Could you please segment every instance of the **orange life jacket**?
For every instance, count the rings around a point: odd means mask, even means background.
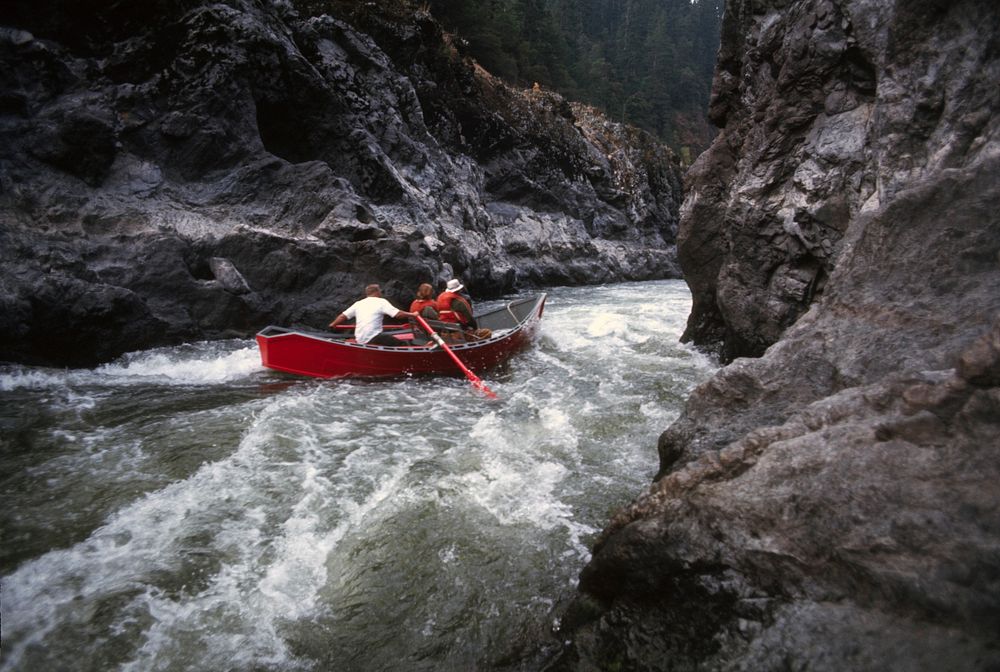
[[[436,308],[436,300],[432,299],[416,299],[410,304],[409,312],[414,312],[418,313],[424,308],[428,306]]]
[[[464,325],[468,325],[469,321],[467,317],[461,313],[454,312],[451,307],[453,300],[458,300],[467,308],[470,315],[472,314],[472,306],[467,300],[458,293],[445,291],[440,294],[437,298],[436,305],[439,315],[439,320],[444,322],[457,323]]]

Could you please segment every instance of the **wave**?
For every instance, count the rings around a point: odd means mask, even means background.
[[[115,361],[92,369],[52,369],[17,366],[0,367],[0,391],[55,388],[68,386],[195,385],[213,385],[243,379],[263,371],[256,346],[243,341],[192,343],[177,347],[163,348],[129,353]]]

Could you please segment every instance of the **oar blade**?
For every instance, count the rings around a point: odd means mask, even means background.
[[[473,383],[474,387],[484,394],[487,398],[494,399],[498,398],[496,394],[489,387],[485,385],[482,380],[478,380]]]
[[[421,326],[450,357],[473,385],[478,390],[491,399],[496,399],[497,395],[484,384],[458,357],[437,333],[430,326],[423,317],[417,314],[416,319]]]

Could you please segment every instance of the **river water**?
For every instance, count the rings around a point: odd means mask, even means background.
[[[677,342],[690,308],[690,294],[681,280],[550,290],[538,345],[483,378],[500,398],[492,402],[475,393],[463,377],[383,381],[318,381],[264,370],[253,340],[201,343],[134,353],[117,362],[87,371],[0,367],[0,474],[3,496],[0,559],[1,670],[337,670],[535,670],[560,645],[552,634],[601,526],[649,482],[657,467],[656,438],[675,419],[688,392],[712,372],[714,362]]]

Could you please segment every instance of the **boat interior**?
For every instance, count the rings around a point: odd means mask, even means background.
[[[544,294],[521,299],[513,300],[475,316],[479,329],[489,330],[490,336],[481,340],[500,338],[517,328],[531,315]],[[258,335],[268,337],[294,333],[324,340],[354,343],[353,324],[342,324],[336,331],[330,332],[319,331],[313,328],[296,325],[292,327],[282,327],[271,325],[260,331]],[[384,331],[412,346],[426,346],[432,343],[431,338],[412,320],[405,323],[384,323]],[[462,335],[461,325],[429,319],[426,322],[450,344],[469,342]]]

